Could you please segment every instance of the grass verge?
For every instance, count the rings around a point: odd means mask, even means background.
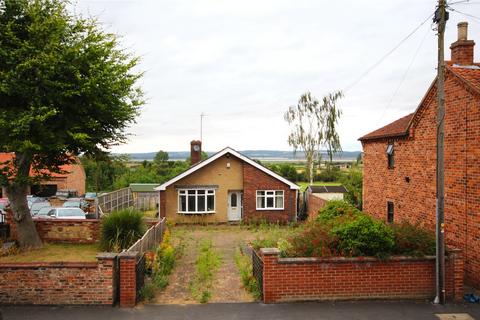
[[[22,251],[16,254],[0,257],[0,263],[15,263],[38,262],[97,262],[96,256],[100,250],[99,245],[97,244],[51,244],[45,243],[42,248]]]
[[[237,248],[234,257],[235,263],[239,271],[242,283],[245,289],[253,296],[255,300],[260,300],[261,296],[260,290],[258,284],[256,280],[253,276],[253,268],[251,259],[242,252],[241,248]]]
[[[194,298],[201,303],[207,303],[211,298],[211,291],[213,284],[213,277],[216,271],[219,267],[221,263],[221,256],[214,249],[210,239],[205,239],[200,243],[199,254],[196,261],[196,273],[194,278],[190,284],[191,293]]]

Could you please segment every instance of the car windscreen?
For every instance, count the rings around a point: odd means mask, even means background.
[[[86,214],[80,209],[76,210],[64,210],[58,209],[58,215],[59,217],[74,216],[81,216]]]
[[[44,207],[49,207],[51,206],[50,203],[46,202],[38,202],[33,204],[32,205],[32,210],[38,210]]]

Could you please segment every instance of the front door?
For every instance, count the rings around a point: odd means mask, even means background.
[[[242,211],[243,207],[242,198],[242,193],[240,192],[234,191],[236,192],[229,192],[228,195],[228,220],[231,221],[240,221],[242,217]]]

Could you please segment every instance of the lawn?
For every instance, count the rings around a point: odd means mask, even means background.
[[[318,185],[329,186],[339,186],[342,184],[338,182],[321,182],[317,181],[312,184],[316,186]],[[303,193],[305,191],[310,184],[309,182],[297,182],[296,185],[297,183],[300,187],[300,189]]]
[[[0,263],[12,263],[35,262],[96,262],[96,256],[100,250],[98,244],[45,244],[41,249],[29,250],[18,253],[18,254],[0,257]]]

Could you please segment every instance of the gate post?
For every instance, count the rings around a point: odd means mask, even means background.
[[[136,264],[137,260],[138,252],[123,252],[118,255],[119,259],[119,279],[120,301],[120,307],[133,307],[136,305],[137,289]]]

